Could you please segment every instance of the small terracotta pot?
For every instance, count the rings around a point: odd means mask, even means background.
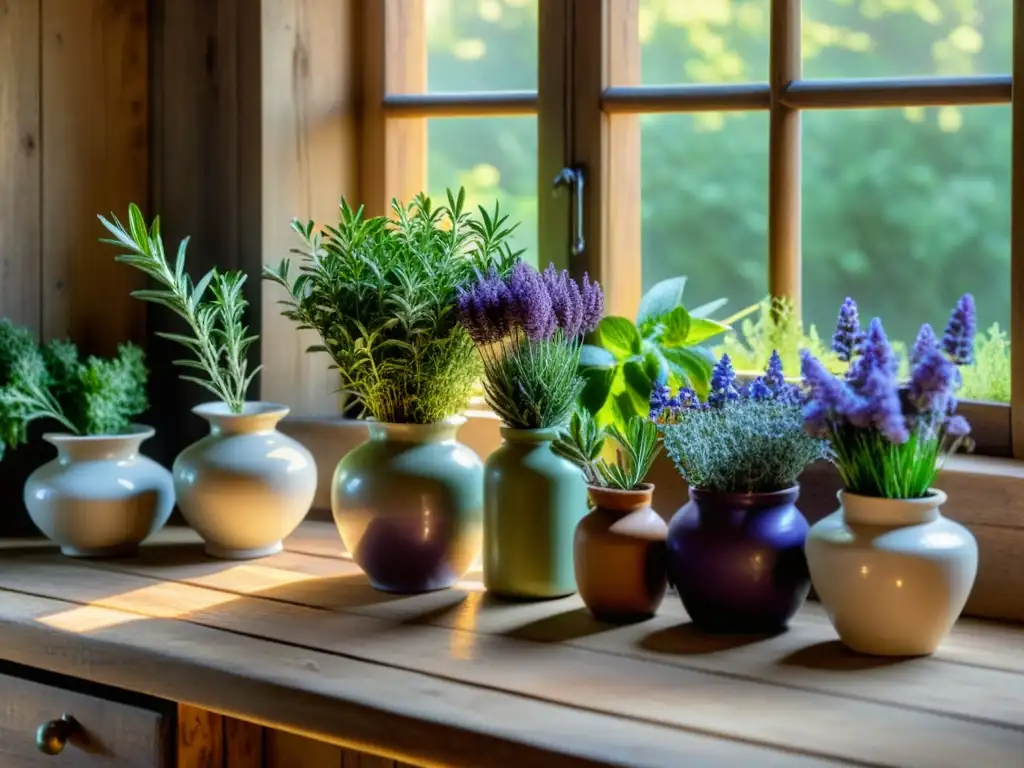
[[[666,523],[651,507],[654,484],[644,484],[634,490],[622,490],[592,486],[587,487],[594,508],[577,526],[574,539],[575,571],[580,596],[596,619],[612,622],[640,621],[653,616],[663,600],[667,586],[665,541],[668,529]]]

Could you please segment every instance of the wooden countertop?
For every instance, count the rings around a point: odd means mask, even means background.
[[[87,561],[63,558],[45,542],[0,542],[0,657],[18,663],[144,693],[424,766],[682,766],[711,767],[843,765],[1005,768],[1024,767],[1024,627],[962,620],[934,658],[890,660],[854,656],[840,646],[819,605],[807,605],[788,632],[768,639],[705,636],[691,630],[676,597],[670,594],[656,619],[620,628],[592,621],[577,597],[541,603],[508,604],[492,601],[475,580],[458,589],[410,597],[378,594],[344,555],[332,523],[306,522],[280,555],[252,562],[223,562],[204,558],[195,533],[169,528],[131,560]]]

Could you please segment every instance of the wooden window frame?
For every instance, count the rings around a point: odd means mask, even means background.
[[[536,114],[538,119],[539,258],[597,277],[606,289],[608,313],[632,316],[640,300],[643,277],[635,262],[641,251],[639,114],[766,110],[769,114],[769,193],[768,270],[770,295],[788,298],[799,307],[801,296],[801,112],[808,110],[1012,104],[1011,215],[1011,404],[964,402],[962,410],[973,423],[979,453],[1024,458],[1024,98],[1013,100],[1012,81],[1024,77],[1024,10],[1015,4],[1013,74],[996,76],[805,80],[802,76],[800,41],[801,0],[771,0],[769,79],[767,83],[648,86],[640,84],[639,0],[544,0],[540,1],[538,83],[537,91],[426,93],[425,0],[366,0],[362,4],[363,44],[361,197],[369,213],[384,213],[392,197],[407,200],[426,185],[426,120],[431,117],[477,117]],[[567,196],[551,190],[554,176],[566,165],[583,167],[587,180],[582,224],[586,248],[579,257],[569,257],[571,207]]]

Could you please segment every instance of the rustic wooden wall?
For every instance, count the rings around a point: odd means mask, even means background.
[[[32,328],[43,338],[71,337],[88,353],[110,354],[125,339],[146,344],[151,371],[149,420],[159,432],[145,450],[168,465],[179,450],[206,432],[205,424],[188,409],[209,397],[194,385],[181,383],[171,362],[180,351],[154,334],[178,327],[175,317],[128,296],[141,283],[138,272],[114,262],[112,249],[96,241],[102,233],[96,213],[126,213],[129,202],[138,202],[148,217],[160,213],[165,241],[171,246],[190,234],[189,271],[195,278],[213,267],[247,271],[251,329],[264,335],[252,358],[266,367],[249,396],[287,403],[298,416],[337,413],[336,380],[325,357],[303,352],[313,340],[279,315],[279,290],[259,280],[263,264],[279,261],[296,243],[288,225],[293,217],[332,221],[340,195],[358,195],[357,116],[360,83],[356,63],[360,8],[353,0],[0,0],[0,314]],[[36,442],[0,464],[0,487],[5,488],[0,533],[14,535],[31,530],[19,498],[25,475],[48,458],[49,448]]]
[[[95,214],[127,207],[128,201],[148,203],[148,57],[146,0],[0,0],[0,314],[34,329],[43,340],[70,336],[86,353],[111,354],[122,341],[146,342],[145,308],[128,293],[141,284],[135,271],[115,263],[110,248],[97,242],[102,231]],[[37,443],[0,464],[0,488],[4,488],[0,531],[18,533],[31,529],[21,507],[19,490],[28,471],[49,457],[47,448]]]

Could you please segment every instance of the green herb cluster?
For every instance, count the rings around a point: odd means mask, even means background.
[[[773,352],[777,351],[782,361],[784,374],[788,377],[800,377],[800,349],[807,349],[831,371],[839,373],[846,370],[847,364],[840,361],[830,349],[827,341],[822,341],[814,324],[805,330],[802,320],[790,301],[784,298],[766,299],[749,309],[756,310],[756,317],[749,317],[743,320],[739,327],[723,337],[722,342],[713,349],[715,357],[720,358],[724,353],[729,356],[736,370],[741,373],[764,371]]]
[[[481,207],[477,217],[464,210],[466,194],[461,189],[456,197],[449,191],[447,205],[434,208],[429,198],[421,194],[407,207],[395,200],[392,205],[394,217],[364,218],[362,208],[354,210],[342,199],[338,224],[315,232],[313,221],[291,223],[305,247],[291,251],[300,257],[298,274],[292,277],[290,259],[264,271],[264,278],[282,285],[290,294],[282,314],[304,328],[316,329],[323,343],[308,350],[328,352],[339,372],[342,390],[354,393],[374,420],[393,423],[432,423],[450,417],[465,407],[481,366],[472,340],[458,321],[455,309],[457,289],[494,266],[502,276],[509,272],[517,256],[507,244],[514,229],[496,207],[492,215]]]
[[[626,490],[636,489],[643,482],[661,449],[657,424],[641,416],[634,416],[627,421],[623,429],[617,425],[601,428],[592,415],[584,409],[578,409],[573,415],[569,426],[554,444],[555,452],[580,467],[589,485]],[[617,446],[615,463],[610,464],[601,457],[608,436],[616,442]]]
[[[829,457],[828,441],[810,436],[805,429],[802,408],[798,405],[776,401],[741,400],[725,404],[722,408],[695,408],[684,411],[676,423],[662,425],[663,440],[667,452],[688,484],[702,490],[730,493],[753,493],[779,491],[792,487],[803,469],[813,461]]]
[[[14,448],[27,442],[27,427],[36,420],[53,420],[73,435],[118,434],[130,425],[132,418],[145,411],[148,406],[146,391],[147,374],[141,348],[131,344],[120,345],[117,358],[107,359],[91,356],[82,361],[75,345],[68,341],[54,340],[40,349],[31,331],[0,318],[0,460],[8,448]]]
[[[519,429],[540,429],[564,425],[568,420],[585,382],[578,374],[579,344],[556,338],[540,340],[523,340],[505,345],[504,351],[491,354],[485,352],[483,357],[486,374],[483,385],[487,402],[506,426]]]
[[[114,238],[100,240],[125,250],[116,260],[139,269],[164,288],[132,291],[134,297],[169,308],[186,322],[192,335],[161,332],[160,336],[181,344],[191,352],[195,359],[174,360],[175,365],[200,372],[205,378],[195,375],[182,375],[181,379],[193,382],[206,389],[227,405],[233,413],[241,413],[249,386],[262,367],[248,371],[247,351],[258,336],[250,335],[244,320],[247,302],[241,292],[247,276],[239,271],[221,272],[215,269],[206,274],[195,284],[184,268],[188,237],[180,241],[173,267],[168,262],[160,233],[160,221],[158,216],[148,228],[140,209],[134,203],[129,206],[128,229],[111,213],[111,221],[102,216],[97,217]],[[209,289],[212,299],[203,299]]]
[[[962,380],[962,387],[959,392],[960,399],[1006,403],[1010,402],[1010,343],[1007,333],[996,323],[991,326],[985,334],[978,334],[975,341],[973,365],[959,367]]]
[[[671,388],[690,387],[702,397],[707,396],[714,358],[709,350],[699,345],[730,329],[728,324],[744,313],[722,322],[708,317],[727,303],[723,297],[687,311],[682,302],[687,277],[681,276],[662,281],[651,288],[642,298],[636,322],[617,316],[603,317],[594,335],[596,344],[585,344],[581,350],[580,371],[587,382],[579,403],[597,417],[599,424],[616,424],[622,429],[633,416],[647,416],[650,392],[655,384],[667,385]]]

